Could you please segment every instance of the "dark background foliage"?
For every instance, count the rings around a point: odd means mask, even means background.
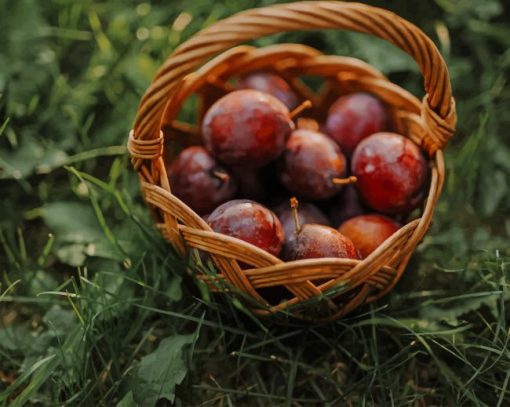
[[[53,0],[0,0],[0,402],[5,404],[78,405],[154,405],[174,402],[178,405],[438,405],[506,405],[510,400],[509,314],[510,198],[510,152],[508,133],[510,122],[510,9],[505,0],[369,1],[395,11],[421,27],[438,45],[449,65],[459,114],[458,132],[446,152],[448,178],[431,228],[394,293],[342,321],[326,326],[284,325],[253,319],[240,303],[213,302],[182,275],[187,261],[176,258],[153,228],[139,193],[137,177],[131,169],[124,145],[140,98],[158,67],[179,43],[218,19],[250,7],[277,2],[258,0],[130,1]],[[422,96],[422,80],[413,61],[391,46],[363,35],[331,31],[284,34],[258,40],[258,45],[285,41],[307,43],[328,53],[355,56],[368,61],[418,96]]]

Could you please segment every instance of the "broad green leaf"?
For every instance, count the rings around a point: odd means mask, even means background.
[[[72,243],[87,243],[102,239],[104,238],[95,215],[90,205],[78,202],[64,201],[46,204],[43,209],[43,217],[46,223],[54,233],[57,240]]]
[[[139,404],[136,403],[133,396],[133,392],[131,391],[130,391],[117,403],[116,407],[137,407]]]
[[[86,257],[86,245],[80,244],[63,244],[56,252],[58,258],[62,263],[77,267],[83,265],[85,261]]]
[[[166,291],[165,292],[168,298],[171,300],[176,302],[181,300],[182,298],[182,288],[181,284],[182,282],[182,278],[177,276],[176,276],[171,279],[171,280]]]
[[[49,145],[42,145],[35,139],[27,136],[23,141],[21,146],[13,151],[5,150],[0,150],[0,178],[13,178],[17,179],[31,175],[33,171],[43,173],[47,172],[53,168],[65,163],[68,157],[66,153],[55,146]]]
[[[25,325],[13,325],[5,327],[0,328],[0,349],[8,350],[14,352],[20,351],[25,352],[30,346],[32,339],[32,333],[30,329]]]
[[[55,288],[58,284],[57,280],[55,276],[42,270],[38,270],[32,274],[30,280],[26,284],[27,289],[30,294],[35,296],[42,292],[51,290]]]
[[[175,386],[181,383],[187,373],[186,351],[197,339],[197,335],[176,335],[162,340],[156,350],[142,358],[135,375],[133,383],[133,398],[139,405],[148,406],[155,405],[159,399],[166,399],[173,403],[175,396]]]
[[[455,301],[448,302],[440,307],[436,305],[432,302],[430,305],[426,305],[420,309],[420,314],[428,320],[441,322],[442,320],[452,324],[458,324],[460,317],[470,312],[479,310],[484,305],[488,307],[494,317],[497,317],[498,311],[497,312],[498,301],[500,301],[502,293],[497,291],[495,292],[484,292],[469,294],[460,297]],[[503,293],[505,301],[506,300],[510,299],[510,292]]]
[[[56,336],[65,334],[72,328],[76,325],[77,321],[76,317],[70,310],[64,309],[59,305],[53,305],[46,313],[43,318],[43,322],[49,327],[52,334]]]

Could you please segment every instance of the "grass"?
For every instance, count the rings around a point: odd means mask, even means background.
[[[431,230],[414,256],[405,276],[391,295],[336,323],[322,326],[256,320],[238,303],[212,299],[183,274],[188,262],[175,256],[151,224],[124,146],[137,104],[159,64],[180,43],[202,27],[233,12],[270,1],[184,1],[141,3],[132,1],[0,0],[0,299],[0,403],[7,405],[156,405],[169,405],[331,405],[470,405],[505,406],[510,402],[509,298],[510,258],[510,149],[508,141],[510,98],[510,41],[508,5],[502,0],[435,0],[412,5],[398,0],[384,4],[422,27],[438,45],[449,63],[459,114],[459,129],[446,152],[448,178]],[[414,63],[394,49],[362,35],[327,32],[285,34],[258,41],[259,45],[279,41],[305,42],[331,53],[354,55],[374,64],[403,86],[420,96],[422,83]]]

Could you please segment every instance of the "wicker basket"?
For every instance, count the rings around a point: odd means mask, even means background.
[[[400,278],[414,250],[428,229],[436,203],[444,182],[444,160],[442,151],[454,131],[456,120],[455,106],[446,65],[434,43],[417,27],[389,11],[357,3],[320,1],[289,3],[244,11],[206,28],[184,43],[166,60],[141,101],[133,130],[129,137],[128,146],[134,168],[138,171],[145,200],[155,211],[158,226],[167,240],[180,252],[192,247],[209,254],[218,271],[213,273],[194,271],[197,278],[208,282],[210,286],[233,295],[241,294],[255,313],[265,316],[281,310],[300,318],[331,320],[342,317],[364,303],[374,301],[389,292]],[[274,70],[285,78],[302,98],[313,102],[312,114],[319,120],[329,104],[340,94],[363,90],[376,95],[389,106],[394,129],[420,145],[430,159],[431,177],[429,192],[420,217],[405,225],[363,261],[329,258],[285,262],[250,244],[212,231],[202,218],[172,194],[165,168],[165,161],[169,160],[174,143],[185,145],[201,143],[197,125],[181,123],[176,119],[183,103],[191,94],[198,94],[200,101],[200,119],[208,106],[228,90],[226,80],[260,69]],[[425,96],[421,101],[389,80],[374,68],[355,58],[324,55],[311,47],[294,44],[282,44],[259,48],[238,44],[275,33],[311,29],[345,29],[374,35],[390,42],[412,56],[418,64],[424,77]],[[293,296],[287,301],[271,305],[263,295],[269,287],[285,287]],[[305,76],[324,77],[325,85],[319,94],[314,94],[299,78]]]

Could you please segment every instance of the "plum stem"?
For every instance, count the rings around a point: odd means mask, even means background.
[[[319,125],[316,120],[315,120],[311,118],[299,118],[297,121],[297,128],[300,129],[315,131],[319,131]]]
[[[357,182],[357,177],[354,176],[350,176],[346,178],[339,178],[335,177],[331,179],[332,183],[336,185],[345,185],[352,184]]]
[[[219,170],[214,170],[212,173],[213,176],[217,178],[221,181],[223,182],[227,182],[230,178],[230,177],[226,172]]]
[[[295,233],[297,234],[301,231],[301,226],[299,220],[298,212],[299,202],[297,198],[293,196],[290,200],[290,204],[292,211],[293,218],[295,226]]]
[[[312,106],[312,102],[309,100],[305,100],[305,101],[295,108],[289,113],[290,118],[292,119],[301,113],[305,110],[311,108]]]

